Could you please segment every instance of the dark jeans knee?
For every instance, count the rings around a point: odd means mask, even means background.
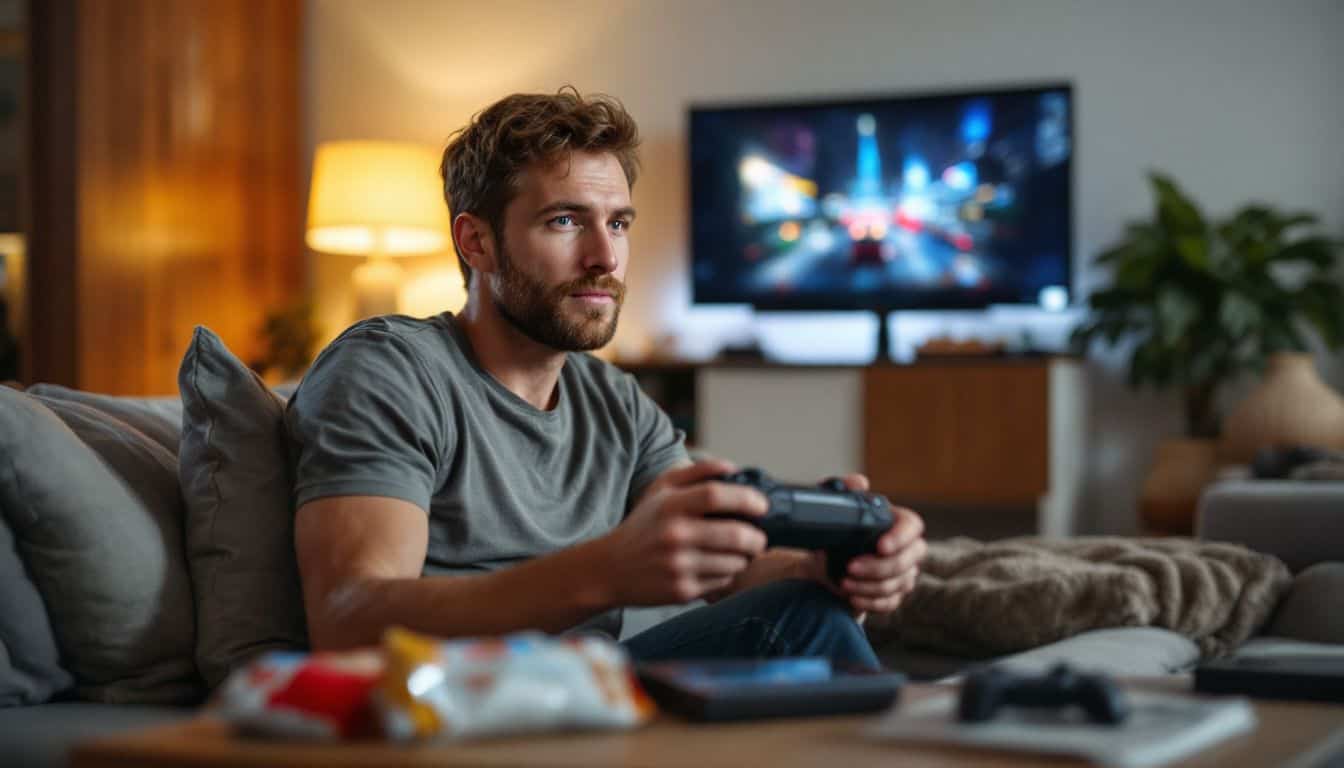
[[[772,583],[730,596],[716,603],[698,608],[650,628],[623,642],[635,659],[642,661],[689,659],[800,656],[825,657],[838,664],[877,668],[879,663],[862,629],[852,617],[845,601],[814,581],[790,580]]]
[[[846,602],[819,583],[806,580],[786,580],[765,585],[749,593],[758,616],[773,624],[772,645],[776,654],[783,656],[825,656],[834,662],[876,668],[879,663],[863,629],[853,617]]]

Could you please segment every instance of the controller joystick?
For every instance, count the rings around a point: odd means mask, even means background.
[[[727,513],[710,513],[709,517],[738,519],[757,526],[766,534],[768,545],[826,551],[828,578],[838,584],[845,574],[850,560],[860,555],[875,552],[878,539],[891,527],[893,520],[889,502],[882,495],[849,490],[840,478],[830,478],[818,486],[798,486],[778,483],[761,470],[753,467],[718,477],[717,481],[753,487],[765,495],[769,502],[769,511],[761,518]]]
[[[969,674],[964,681],[959,702],[959,717],[962,722],[979,723],[989,721],[1005,706],[1041,708],[1057,708],[1073,705],[1079,705],[1093,721],[1110,725],[1120,724],[1127,718],[1130,710],[1127,698],[1110,678],[1099,674],[1079,674],[1061,663],[1042,675],[1025,674],[999,667],[991,667]]]

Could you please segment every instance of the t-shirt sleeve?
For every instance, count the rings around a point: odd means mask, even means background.
[[[428,511],[439,472],[451,443],[445,409],[429,370],[411,346],[393,334],[368,329],[349,332],[330,346],[309,370],[287,408],[285,423],[295,450],[295,507],[319,498],[346,495],[388,496],[408,501]]]
[[[685,447],[685,432],[675,428],[667,415],[639,386],[634,377],[627,375],[627,384],[630,388],[637,447],[635,466],[631,481],[627,507],[637,501],[648,485],[664,472],[676,466],[691,463]]]

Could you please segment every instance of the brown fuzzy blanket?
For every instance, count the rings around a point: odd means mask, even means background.
[[[917,587],[895,614],[868,617],[867,632],[877,647],[893,641],[908,647],[966,656],[990,656],[1026,650],[1093,629],[1128,626],[1161,626],[1195,640],[1205,658],[1219,657],[1237,648],[1267,621],[1292,576],[1280,560],[1231,544],[1185,539],[1140,539],[1116,537],[1085,537],[1068,539],[1020,538],[986,544],[962,537],[930,544]]]

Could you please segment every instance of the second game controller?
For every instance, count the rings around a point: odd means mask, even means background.
[[[893,518],[889,502],[879,494],[850,490],[838,479],[828,480],[817,486],[801,486],[778,483],[760,469],[747,468],[715,479],[721,482],[750,486],[760,491],[769,501],[769,512],[762,518],[727,514],[713,514],[709,516],[740,519],[757,526],[766,534],[768,545],[826,551],[828,576],[837,583],[843,578],[850,560],[860,555],[875,552],[878,539],[892,526]]]
[[[961,722],[976,723],[988,721],[1004,706],[1043,708],[1058,708],[1076,704],[1082,708],[1093,721],[1112,725],[1123,723],[1129,713],[1128,700],[1112,680],[1103,675],[1079,674],[1061,663],[1042,675],[1030,675],[999,667],[989,667],[969,674],[964,681],[959,702],[959,714]]]

